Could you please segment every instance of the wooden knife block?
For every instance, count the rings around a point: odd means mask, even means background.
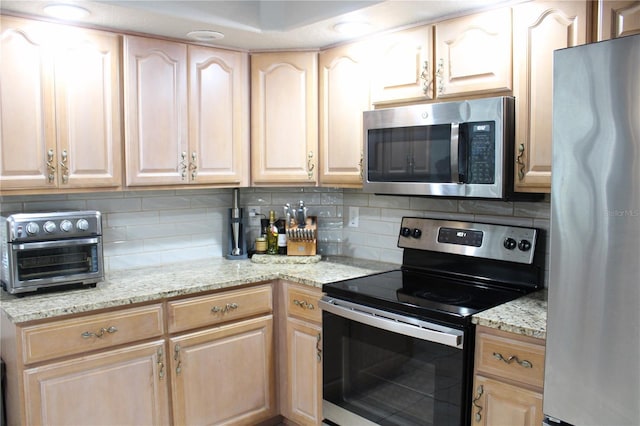
[[[306,219],[306,223],[304,228],[300,228],[298,224],[292,225],[286,224],[287,241],[287,256],[312,256],[317,254],[317,216],[308,216]]]

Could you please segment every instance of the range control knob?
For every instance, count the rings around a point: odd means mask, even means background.
[[[400,231],[401,236],[405,237],[409,237],[411,234],[411,229],[407,227],[402,227]]]
[[[518,243],[518,247],[521,251],[525,252],[530,250],[531,248],[531,242],[527,240],[523,239]]]
[[[79,219],[76,224],[76,229],[80,231],[87,231],[89,228],[89,224],[87,220],[85,219]]]
[[[72,223],[68,220],[63,220],[60,224],[60,229],[65,232],[70,232],[72,228]]]
[[[55,232],[57,227],[56,228],[56,224],[52,221],[48,221],[44,223],[43,228],[45,232],[50,234]]]
[[[503,245],[506,249],[511,250],[515,249],[516,248],[518,243],[517,243],[515,239],[509,237],[504,240]]]
[[[37,235],[40,229],[38,224],[34,222],[31,222],[26,225],[26,231],[28,235]]]
[[[416,228],[414,228],[412,232],[413,239],[414,238],[419,239],[421,237],[422,233],[422,231],[420,229]]]

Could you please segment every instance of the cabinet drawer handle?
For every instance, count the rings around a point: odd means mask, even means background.
[[[521,182],[524,179],[525,175],[525,167],[526,165],[524,159],[525,149],[525,145],[521,143],[518,147],[518,152],[516,160],[516,162],[518,166],[518,178]]]
[[[86,331],[81,334],[81,337],[86,339],[89,338],[93,337],[102,338],[105,332],[111,334],[117,332],[118,330],[115,326],[111,326],[107,328],[102,327],[98,332],[94,332]]]
[[[240,306],[236,303],[227,303],[226,305],[222,307],[218,306],[214,306],[211,308],[211,312],[214,313],[223,313],[223,314],[236,309]]]
[[[502,354],[495,352],[493,352],[493,357],[506,363],[506,364],[510,364],[515,361],[516,363],[525,368],[532,368],[533,366],[531,362],[527,360],[524,360],[520,361],[518,357],[515,355],[509,356],[508,358],[504,358]]]
[[[313,304],[306,301],[303,301],[295,299],[293,301],[294,305],[301,307],[303,309],[315,310],[315,306]]]
[[[477,410],[476,415],[475,413],[474,418],[476,422],[480,422],[482,420],[482,416],[481,413],[483,409],[483,407],[477,403],[479,401],[483,394],[483,385],[479,385],[476,391],[477,392],[477,396],[473,399],[472,403],[473,405]]]
[[[321,343],[321,339],[322,337],[320,331],[317,335],[316,350],[317,357],[317,361],[320,362],[322,361],[322,350],[320,345]]]

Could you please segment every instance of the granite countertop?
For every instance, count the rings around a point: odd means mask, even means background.
[[[395,264],[359,259],[339,257],[329,257],[318,263],[302,264],[260,264],[245,260],[229,260],[222,258],[214,258],[205,260],[114,272],[107,274],[104,281],[97,284],[96,288],[88,288],[30,295],[19,297],[0,291],[0,307],[14,324],[113,307],[122,307],[136,303],[148,302],[161,299],[277,279],[284,279],[315,287],[321,288],[323,284],[385,271],[398,268]]]
[[[485,326],[519,334],[542,339],[546,339],[547,303],[547,290],[543,289],[499,306],[479,313],[475,315],[472,320],[474,324]]]

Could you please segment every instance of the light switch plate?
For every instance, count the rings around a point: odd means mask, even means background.
[[[357,228],[359,225],[359,207],[355,207],[351,206],[350,208],[349,206],[349,216],[348,227],[352,227]]]

